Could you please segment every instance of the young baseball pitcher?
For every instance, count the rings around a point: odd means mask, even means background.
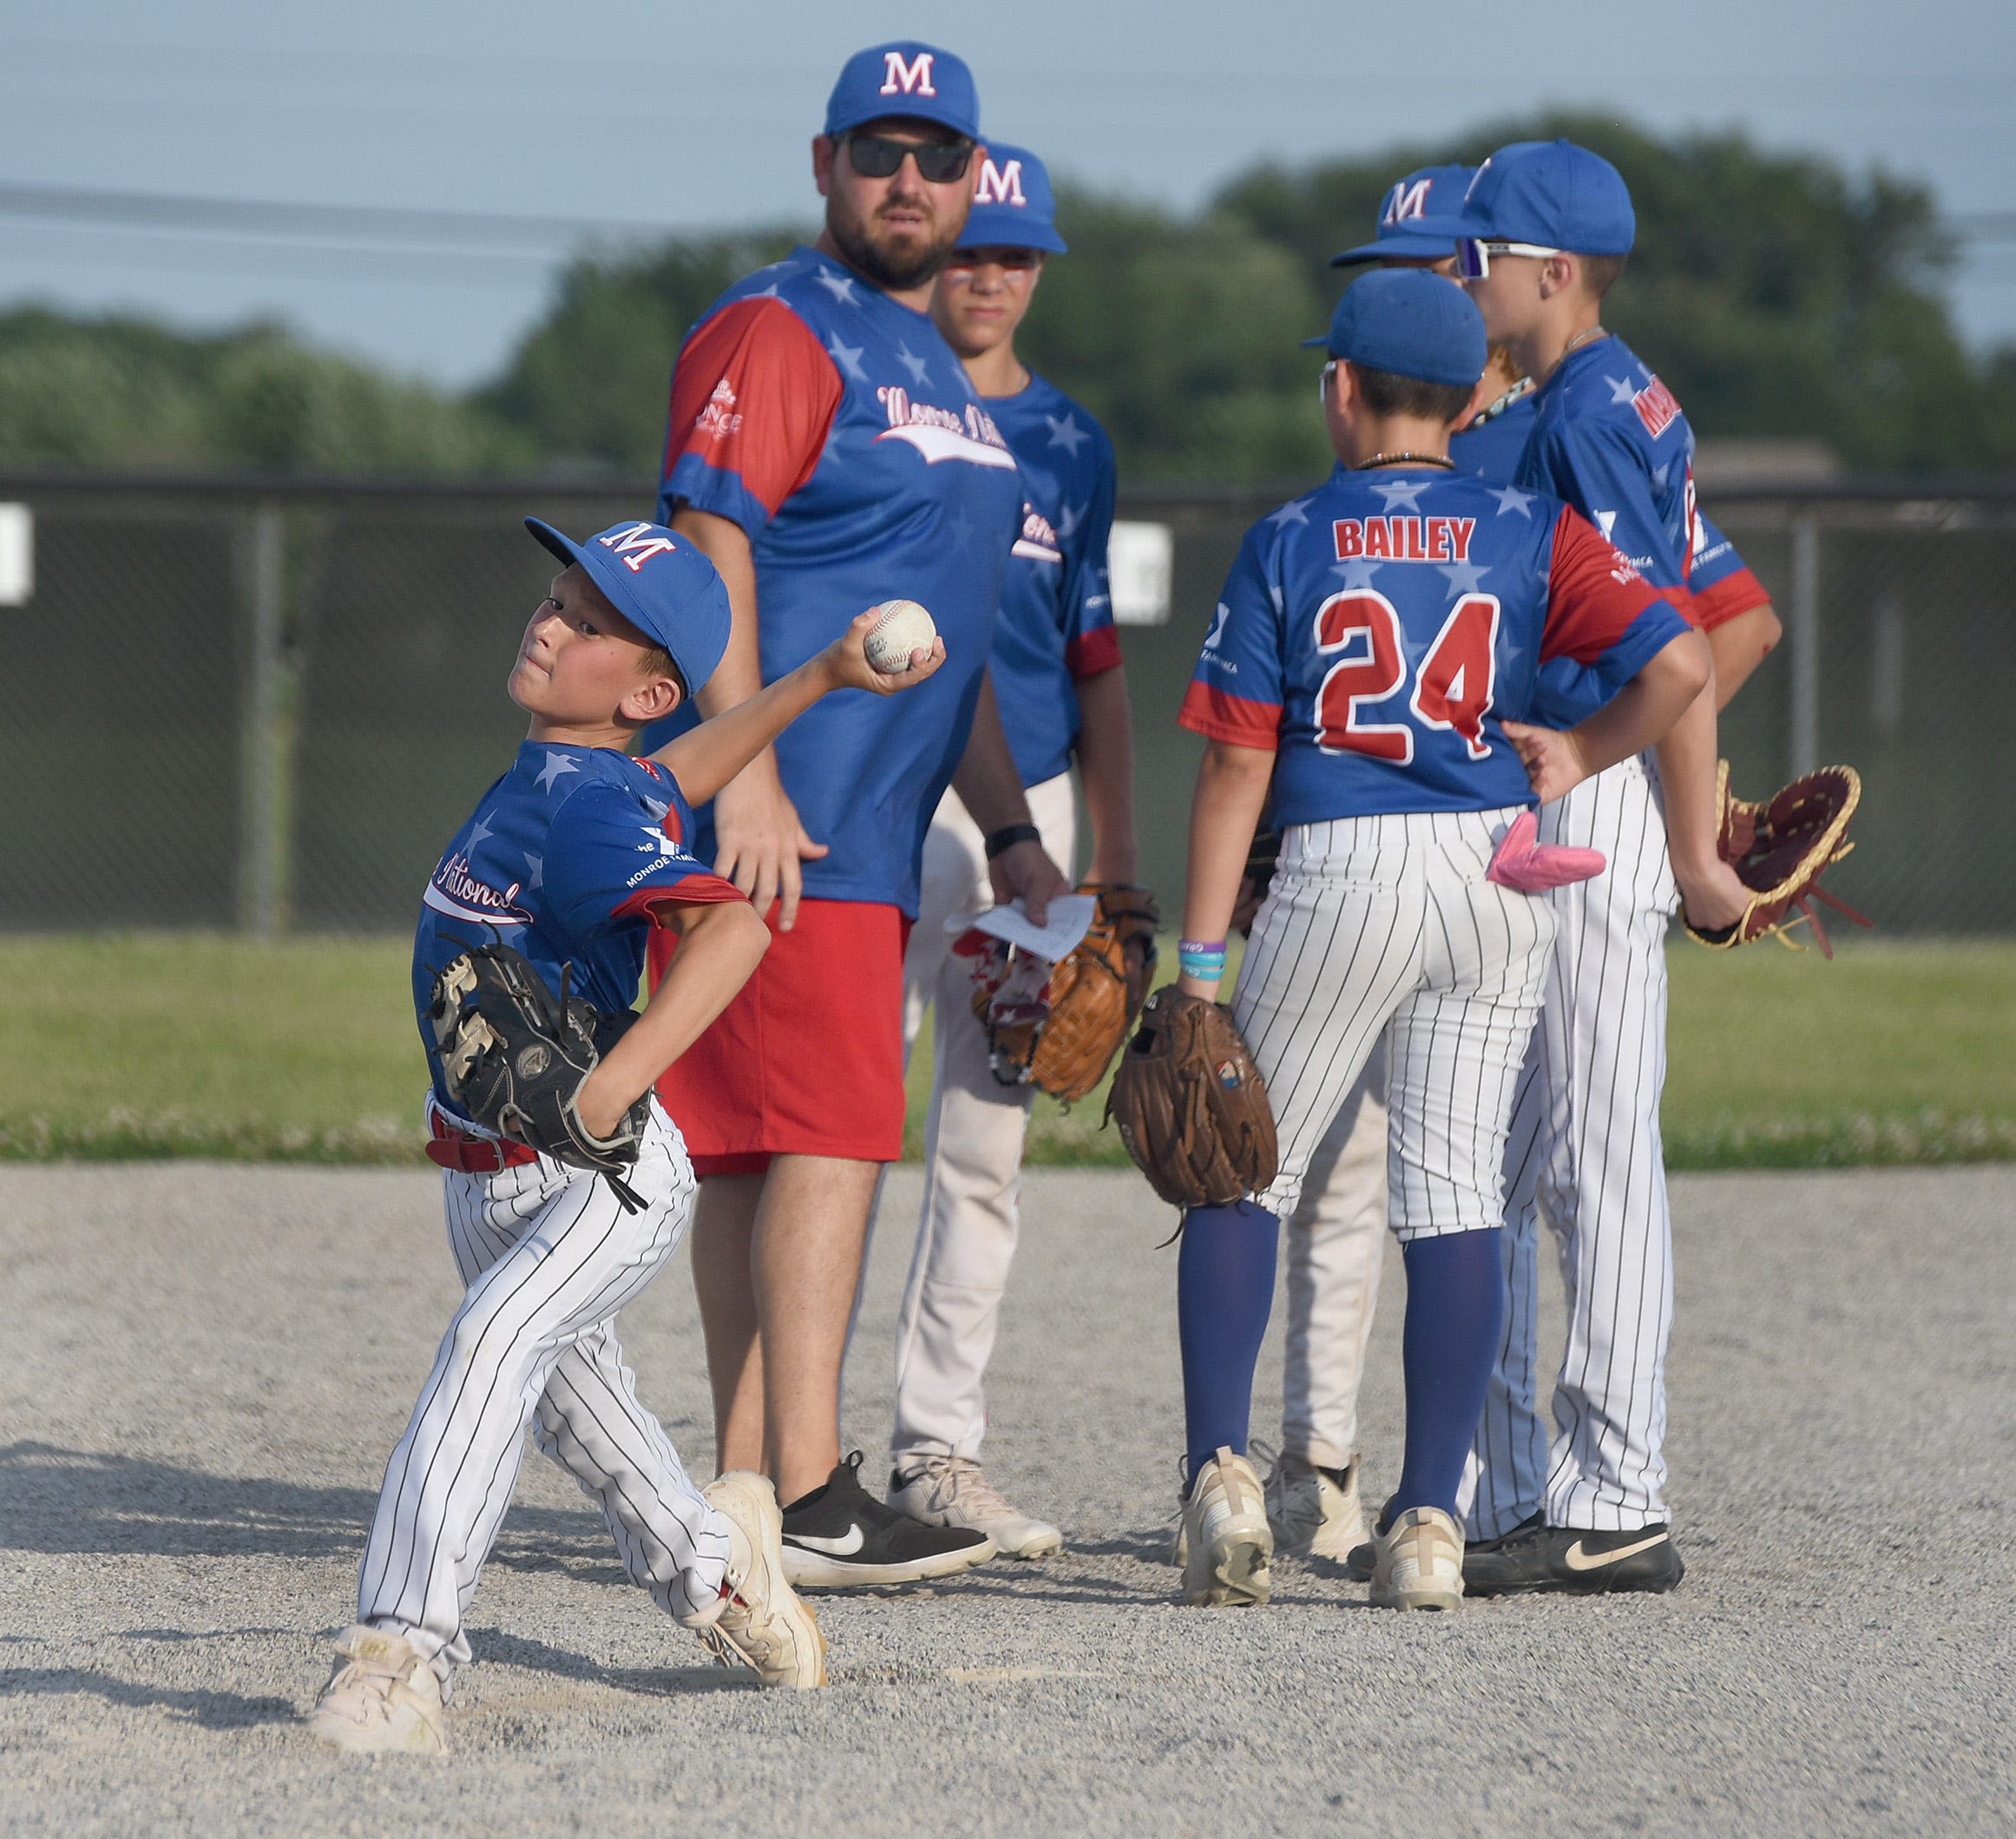
[[[440,973],[471,947],[509,945],[554,989],[619,1017],[632,1008],[652,927],[669,931],[678,949],[643,1014],[602,1053],[569,1100],[578,1140],[614,1143],[657,1078],[716,1017],[762,958],[769,936],[749,901],[689,853],[693,810],[823,694],[844,687],[883,695],[929,678],[944,656],[941,640],[890,675],[870,667],[864,648],[874,611],[779,682],[640,761],[626,751],[642,725],[667,713],[708,680],[728,642],[729,601],[715,568],[693,543],[649,522],[617,526],[581,545],[530,518],[527,527],[564,565],[525,628],[508,690],[531,719],[528,740],[450,843],[425,891],[413,959],[413,990],[431,1076],[430,1156],[441,1166],[450,1244],[467,1290],[388,1468],[360,1572],[357,1621],[337,1639],[342,1659],[310,1719],[315,1734],[342,1750],[443,1750],[442,1714],[454,1665],[470,1658],[463,1619],[513,1492],[526,1431],[601,1505],[627,1574],[723,1662],[749,1665],[766,1685],[812,1688],[824,1683],[824,1645],[814,1619],[785,1581],[772,1485],[752,1473],[728,1473],[699,1491],[636,1389],[615,1335],[615,1319],[671,1258],[691,1220],[696,1183],[678,1126],[651,1100],[620,1182],[506,1139],[460,1112],[436,1019]]]
[[[1248,844],[1271,783],[1283,840],[1280,870],[1257,920],[1231,1011],[1271,1094],[1280,1145],[1278,1176],[1257,1197],[1185,1212],[1178,1283],[1189,1473],[1184,1599],[1196,1604],[1264,1602],[1273,1542],[1246,1443],[1252,1374],[1271,1306],[1279,1218],[1294,1211],[1310,1160],[1376,1044],[1387,1055],[1391,1218],[1408,1269],[1405,1466],[1376,1527],[1373,1601],[1399,1608],[1455,1608],[1464,1590],[1455,1500],[1498,1343],[1503,1302],[1501,1166],[1514,1087],[1538,1012],[1553,916],[1533,890],[1593,864],[1534,855],[1526,812],[1661,735],[1709,680],[1705,644],[1589,523],[1560,502],[1533,496],[1520,516],[1501,492],[1451,469],[1448,434],[1473,403],[1487,358],[1482,320],[1461,292],[1432,273],[1397,268],[1365,276],[1341,300],[1328,335],[1321,397],[1341,470],[1321,490],[1278,509],[1248,533],[1205,644],[1180,719],[1209,739],[1193,803],[1180,970],[1185,996],[1215,999]],[[1598,707],[1566,732],[1527,725],[1542,669],[1559,659],[1582,671]]]

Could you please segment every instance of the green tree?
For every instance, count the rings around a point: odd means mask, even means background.
[[[1098,416],[1113,438],[1123,477],[1189,481],[1293,479],[1327,464],[1328,449],[1310,393],[1316,367],[1297,341],[1322,329],[1328,309],[1306,265],[1229,213],[1212,213],[1191,221],[1120,200],[1067,190],[1061,210],[1072,252],[1047,263],[1021,345],[1029,361]]]
[[[102,468],[230,469],[378,474],[483,472],[523,469],[537,452],[528,435],[491,413],[338,357],[307,351],[278,327],[256,325],[219,335],[185,335],[124,316],[87,320],[32,308],[0,316],[0,463]]]
[[[608,472],[629,479],[656,478],[665,439],[667,391],[674,358],[686,331],[719,294],[738,278],[786,253],[797,238],[787,229],[741,236],[675,240],[642,254],[593,256],[572,263],[561,279],[553,306],[518,347],[503,374],[477,398],[486,409],[523,431],[548,461],[568,470]]]
[[[1972,358],[1957,335],[1941,289],[1953,257],[1929,191],[1876,171],[1855,180],[1818,158],[1763,151],[1739,133],[1658,139],[1606,117],[1553,115],[1487,126],[1454,142],[1398,148],[1375,160],[1330,161],[1295,171],[1264,166],[1232,181],[1214,202],[1310,267],[1370,234],[1388,187],[1409,169],[1455,159],[1474,164],[1511,140],[1570,137],[1610,158],[1631,186],[1638,218],[1637,248],[1606,306],[1606,322],[1661,372],[1702,434],[1819,437],[1862,468],[1914,470],[2016,465],[2016,423],[2004,364]]]

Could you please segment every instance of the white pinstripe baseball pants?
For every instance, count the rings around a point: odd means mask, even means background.
[[[546,1159],[484,1176],[443,1172],[449,1241],[467,1289],[387,1471],[359,1575],[358,1621],[403,1634],[447,1681],[451,1666],[470,1658],[462,1619],[514,1491],[527,1430],[602,1508],[627,1574],[673,1616],[699,1612],[716,1600],[730,1551],[726,1527],[693,1484],[662,1428],[638,1398],[614,1330],[618,1311],[640,1294],[674,1252],[692,1218],[697,1187],[682,1139],[656,1101],[630,1185],[647,1203],[640,1212],[626,1213],[605,1181]]]
[[[1544,1011],[1520,1083],[1507,1150],[1507,1256],[1510,1291],[1504,1340],[1470,1466],[1470,1535],[1494,1539],[1540,1511],[1552,1526],[1624,1531],[1665,1520],[1665,1356],[1672,1316],[1673,1255],[1658,1108],[1665,1071],[1666,927],[1678,905],[1656,781],[1639,759],[1617,765],[1540,812],[1540,840],[1602,850],[1610,860],[1605,874],[1549,894],[1559,923],[1549,959]],[[1567,1343],[1553,1405],[1556,1430],[1551,1446],[1537,1406],[1537,1223],[1543,1216],[1555,1234],[1567,1302]]]
[[[1357,818],[1287,828],[1274,887],[1258,915],[1231,1008],[1268,1085],[1280,1143],[1280,1174],[1258,1201],[1284,1218],[1295,1213],[1307,1170],[1378,1042],[1387,1054],[1388,1172],[1393,1230],[1402,1240],[1499,1226],[1502,1156],[1516,1078],[1537,1014],[1553,918],[1546,903],[1492,884],[1485,874],[1496,840],[1517,812],[1506,811]]]

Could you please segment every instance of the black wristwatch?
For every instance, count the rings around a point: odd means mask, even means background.
[[[1004,826],[986,836],[984,847],[987,859],[991,862],[1009,849],[1027,842],[1041,842],[1041,834],[1037,826],[1032,822],[1021,822]]]

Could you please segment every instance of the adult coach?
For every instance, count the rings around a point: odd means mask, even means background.
[[[712,1379],[720,1467],[766,1470],[784,1505],[786,1568],[794,1581],[832,1588],[945,1575],[992,1555],[992,1541],[970,1528],[924,1527],[870,1495],[839,1449],[838,1376],[879,1168],[902,1153],[902,951],[917,906],[919,853],[931,813],[955,773],[962,798],[991,839],[994,883],[1039,910],[1065,883],[1041,851],[984,674],[1002,580],[1023,516],[1016,462],[929,315],[932,282],[962,233],[976,176],[979,104],[965,63],[936,46],[903,41],[857,52],[844,67],[811,152],[825,220],[818,241],[730,288],[686,337],[673,378],[660,515],[711,555],[729,588],[734,629],[701,713],[734,704],[807,658],[864,607],[900,595],[925,604],[945,638],[948,663],[894,720],[885,699],[837,696],[722,789],[697,843],[769,918],[776,939],[758,973],[660,1089],[685,1123],[701,1187],[693,1257]]]
[[[932,315],[1020,464],[1024,501],[989,663],[1002,723],[1047,856],[1068,868],[1075,851],[1075,812],[1070,765],[1077,759],[1092,830],[1091,881],[1130,883],[1135,873],[1130,711],[1106,575],[1116,481],[1112,443],[1090,413],[1021,363],[1015,342],[1049,254],[1065,253],[1047,169],[1033,152],[995,142],[987,149],[961,245],[936,281]],[[984,835],[955,789],[946,791],[925,839],[920,913],[905,955],[905,1052],[930,1004],[935,1009],[934,1079],[925,1137],[925,1187],[915,1253],[897,1324],[890,1504],[925,1523],[978,1527],[1008,1555],[1035,1559],[1061,1547],[1057,1527],[1018,1511],[988,1481],[977,1461],[988,1423],[983,1381],[1019,1233],[1020,1166],[1034,1088],[1004,1086],[991,1074],[985,1030],[971,1009],[970,962],[951,951],[945,921],[988,903]]]

